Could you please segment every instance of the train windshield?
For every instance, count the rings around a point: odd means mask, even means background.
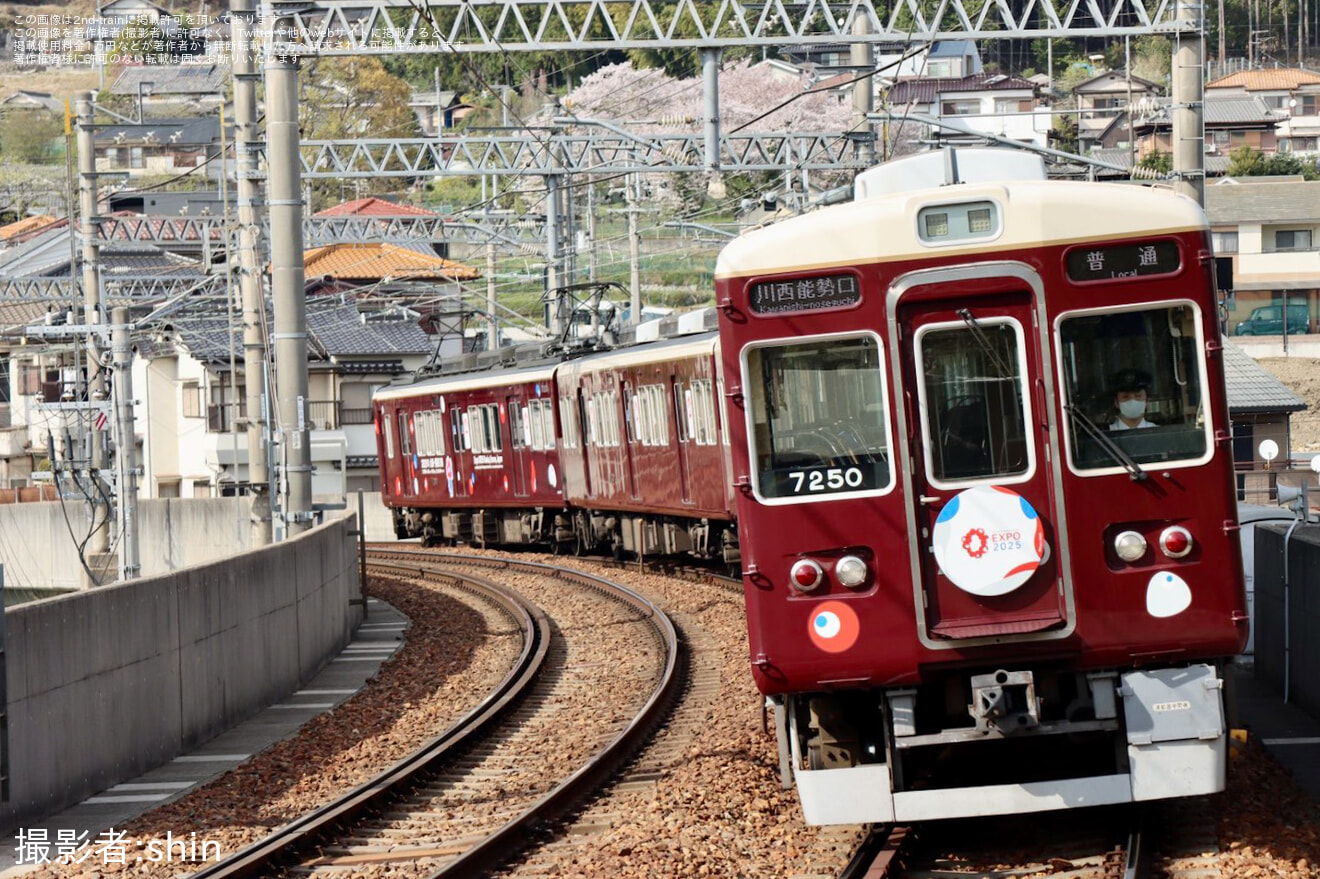
[[[887,490],[893,479],[888,462],[887,429],[880,346],[876,336],[866,335],[751,348],[746,355],[746,380],[753,424],[752,442],[759,494],[764,499],[795,498]]]
[[[1066,316],[1059,322],[1060,346],[1071,458],[1078,470],[1097,470],[1121,467],[1131,470],[1139,465],[1202,459],[1209,449],[1200,364],[1197,317],[1193,306],[1183,304]]]
[[[1026,425],[1020,329],[1015,321],[1004,319],[978,320],[969,314],[956,326],[936,325],[919,331],[922,407],[930,474],[937,481],[962,481],[1019,476],[1032,467]]]

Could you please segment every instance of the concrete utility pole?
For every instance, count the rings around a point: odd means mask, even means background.
[[[298,63],[296,58],[269,58],[264,66],[267,106],[268,206],[269,211],[275,357],[282,459],[282,482],[285,492],[282,508],[286,536],[309,530],[313,524],[310,441],[307,413],[308,386],[307,338],[298,119]]]
[[[257,74],[253,46],[254,0],[231,0],[232,66],[234,93],[235,137],[238,214],[239,283],[242,306],[248,476],[251,495],[250,538],[253,547],[269,544],[272,540],[268,453],[267,382],[266,316],[261,263],[258,253],[259,230],[257,164],[258,135],[256,104]]]
[[[859,135],[869,135],[871,131],[868,117],[874,110],[874,77],[869,76],[858,80],[853,85],[853,107],[851,119],[851,129]],[[873,45],[869,43],[853,43],[850,47],[850,65],[856,71],[873,72],[875,68]],[[875,141],[869,137],[861,137],[854,143],[858,158],[870,166],[875,162]],[[854,21],[852,31],[854,35],[864,36],[871,33],[871,22],[865,15],[859,15]]]
[[[719,146],[720,128],[719,103],[719,67],[722,50],[717,48],[703,48],[699,50],[703,84],[704,113],[703,113],[705,137],[704,150],[704,166],[711,171],[720,171],[720,150]]]
[[[1172,129],[1175,190],[1196,200],[1199,204],[1204,205],[1203,63],[1204,48],[1201,24],[1201,6],[1193,0],[1177,0],[1177,20],[1192,23],[1195,27],[1177,31],[1174,35]]]
[[[112,331],[112,351],[114,371],[115,435],[118,514],[117,519],[121,536],[119,556],[119,575],[121,580],[136,579],[141,573],[139,545],[137,506],[138,483],[133,409],[132,354],[130,339],[129,312],[124,306],[113,309]]]
[[[547,293],[555,290],[560,286],[559,273],[559,195],[560,182],[558,174],[550,174],[545,177],[546,187],[546,289]],[[547,326],[552,335],[558,334],[563,328],[560,323],[560,311],[558,301],[547,301],[548,313]]]
[[[499,337],[499,327],[496,315],[496,251],[494,241],[486,243],[486,307],[488,334],[487,339],[487,349],[492,350],[500,346]]]
[[[640,186],[640,175],[633,174],[625,177],[625,184],[630,262],[630,322],[634,325],[640,322],[641,313],[640,294],[640,238],[637,219],[638,209],[638,190]]]
[[[85,315],[82,323],[93,325],[101,323],[101,285],[97,220],[98,208],[98,189],[94,147],[94,113],[91,92],[80,92],[76,98],[80,209],[79,233],[82,245],[82,279]],[[91,570],[99,570],[106,565],[105,555],[108,551],[110,510],[106,506],[103,491],[91,490],[92,499],[88,505],[91,533],[85,549],[87,565]],[[100,374],[99,342],[95,333],[88,333],[85,344],[88,400],[93,402],[106,400],[104,376]],[[90,411],[87,416],[90,439],[89,479],[95,483],[101,481],[101,473],[106,467],[105,430],[96,428],[98,412]]]

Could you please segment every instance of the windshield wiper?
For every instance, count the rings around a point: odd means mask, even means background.
[[[1088,434],[1092,439],[1096,440],[1104,451],[1114,460],[1120,463],[1129,474],[1130,478],[1134,481],[1146,480],[1147,476],[1146,472],[1119,446],[1072,404],[1064,404],[1064,409],[1072,419],[1074,424]]]
[[[993,361],[999,372],[998,378],[1014,378],[1015,374],[1001,358],[985,334],[984,330],[968,308],[957,310],[956,315],[961,318],[970,330],[976,342]]]

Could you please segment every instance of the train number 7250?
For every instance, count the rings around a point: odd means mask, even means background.
[[[793,471],[787,474],[792,483],[792,492],[797,493],[811,493],[862,488],[865,478],[862,469],[855,467]]]

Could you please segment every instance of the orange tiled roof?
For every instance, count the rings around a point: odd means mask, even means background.
[[[1293,91],[1305,85],[1320,85],[1320,74],[1297,68],[1277,68],[1270,69],[1239,71],[1225,76],[1206,84],[1205,89],[1220,88],[1243,88],[1249,91]]]
[[[363,281],[375,281],[388,277],[396,279],[425,279],[470,280],[480,277],[480,271],[460,263],[389,244],[337,244],[314,248],[305,252],[304,259],[306,277],[331,276],[340,280]]]
[[[347,216],[377,216],[390,217],[413,216],[437,216],[434,212],[415,206],[397,203],[376,197],[367,197],[346,202],[316,213],[316,217]]]
[[[26,217],[15,222],[0,226],[0,240],[7,240],[40,229],[57,221],[56,217],[44,215]]]

